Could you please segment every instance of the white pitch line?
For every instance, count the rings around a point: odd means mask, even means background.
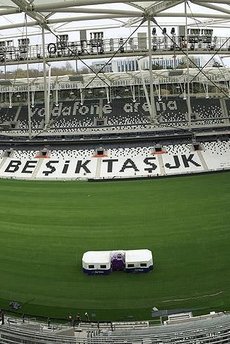
[[[216,293],[203,295],[195,297],[186,298],[174,299],[166,300],[162,301],[162,303],[171,302],[186,301],[186,300],[197,299],[209,297],[213,297],[219,295],[223,293],[223,291],[220,291]]]

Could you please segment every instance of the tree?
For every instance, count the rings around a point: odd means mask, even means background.
[[[72,65],[69,61],[67,61],[65,67],[66,71],[70,72],[74,72],[74,69]]]

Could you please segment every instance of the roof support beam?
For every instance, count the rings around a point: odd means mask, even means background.
[[[114,4],[114,0],[68,0],[58,3],[46,3],[34,5],[33,7],[35,11],[41,11],[41,12],[49,10],[53,12],[55,12],[55,9],[62,8],[76,7],[92,5],[105,4],[113,3]],[[130,3],[130,0],[116,0],[115,2],[118,3],[127,3],[128,5],[132,5],[132,3]],[[145,0],[140,0],[138,2],[142,3],[141,2],[145,3],[147,1]]]
[[[41,19],[45,21],[45,29],[50,30],[48,25],[60,23],[77,22],[95,20],[114,19],[114,14],[110,13],[111,14],[101,14],[99,13],[95,15],[76,16],[72,17],[58,18],[52,19],[52,18],[45,20],[45,18]],[[187,17],[195,18],[212,19],[214,18],[213,14],[209,13],[187,13]],[[7,30],[24,27],[26,23],[22,22],[14,23],[4,25],[0,25],[0,30]],[[230,21],[230,14],[219,13],[215,14],[215,18],[223,21]],[[27,22],[27,27],[33,27],[38,25],[42,26],[44,22],[38,21],[35,16],[34,20]],[[133,18],[132,10],[128,15],[126,10],[123,14],[117,14],[115,18],[129,18],[127,17]],[[172,13],[165,13],[161,12],[151,16],[160,17],[172,17]],[[135,12],[135,23],[139,16],[140,20],[145,15],[141,12]],[[179,13],[174,12],[173,15],[174,18],[184,18],[184,13]],[[31,17],[31,11],[27,14]],[[117,24],[116,27],[120,27]]]
[[[124,17],[128,16],[126,17],[134,16],[143,15],[143,13],[139,11],[130,11],[124,10],[106,9],[101,9],[85,7],[81,7],[75,8],[76,7],[71,7],[69,8],[61,8],[55,9],[55,13],[91,13],[106,14],[117,15],[121,15]],[[42,12],[46,12],[45,10]]]
[[[20,8],[21,12],[23,12],[36,21],[36,24],[49,31],[50,31],[50,29],[47,24],[46,20],[43,15],[35,11],[34,10],[33,6],[30,1],[26,0],[11,0],[12,2]]]
[[[21,10],[18,8],[10,6],[6,6],[4,7],[0,7],[0,16],[4,15],[8,15],[13,14],[21,13]]]
[[[230,10],[226,9],[222,7],[217,6],[210,3],[202,3],[202,1],[193,0],[192,2],[195,4],[211,9],[213,9],[213,10],[227,14],[230,14]]]
[[[230,4],[230,0],[214,0],[213,2],[217,3],[226,4]],[[210,3],[210,0],[201,0],[196,2],[199,4],[199,5],[206,2],[209,3]],[[195,2],[197,1],[190,0],[191,2]]]
[[[175,6],[184,2],[184,0],[168,0],[166,1],[161,1],[154,4],[147,8],[146,11],[149,15],[156,15],[156,14],[166,10],[170,8]]]
[[[214,16],[213,13],[196,13],[192,12],[194,13],[188,13],[187,16],[189,18],[212,18],[213,20]],[[230,16],[229,15],[219,14],[215,14],[215,19],[219,19],[228,20],[230,19]],[[167,14],[165,13],[160,13],[155,16],[157,17],[172,17],[172,13]],[[184,18],[184,14],[182,13],[175,13],[174,11],[173,16],[174,18],[178,17],[179,19],[180,17]]]

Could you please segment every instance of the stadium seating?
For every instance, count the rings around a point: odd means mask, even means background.
[[[27,321],[23,323],[18,320],[11,323],[8,320],[5,325],[0,325],[0,339],[1,343],[29,343],[33,344],[48,343],[79,344],[100,344],[104,343],[113,344],[148,344],[152,343],[157,344],[177,343],[196,344],[214,343],[217,344],[226,344],[230,342],[230,315],[226,313],[217,313],[213,312],[208,315],[193,317],[189,316],[181,320],[180,314],[175,315],[173,323],[165,322],[165,325],[160,325],[150,326],[148,322],[92,323],[80,323],[73,328],[67,325],[52,325],[48,326],[43,323],[38,323]]]
[[[7,178],[40,179],[111,179],[127,178],[148,177],[166,176],[213,171],[219,171],[230,168],[229,153],[230,145],[230,141],[226,139],[222,140],[218,140],[208,141],[204,140],[200,142],[197,149],[194,148],[194,144],[190,141],[169,143],[162,144],[160,150],[156,150],[156,146],[143,143],[137,144],[111,144],[107,147],[101,148],[103,154],[97,154],[97,147],[93,146],[77,146],[77,145],[53,148],[49,146],[44,148],[45,153],[40,149],[36,147],[30,148],[15,148],[10,151],[10,156],[2,151],[0,166],[0,177]]]
[[[50,104],[50,117],[49,130],[54,133],[60,134],[73,132],[84,132],[86,131],[101,132],[123,130],[151,129],[150,117],[147,104],[146,99],[142,97],[133,102],[132,98],[113,98],[110,103],[105,99],[87,99],[82,102],[78,99],[74,100],[64,100],[58,104]],[[207,98],[202,98],[191,97],[191,116],[192,124],[196,126],[218,126],[229,123],[230,111],[229,99]],[[156,118],[158,127],[169,128],[187,128],[189,119],[187,103],[186,99],[176,96],[168,96],[160,98],[155,97],[155,102]],[[23,104],[18,106],[15,105],[11,108],[3,105],[0,109],[0,123],[14,122],[15,126],[10,128],[18,135],[28,132],[28,106]],[[45,116],[44,104],[38,103],[31,109],[31,125],[33,130],[38,132],[44,128]]]
[[[156,100],[155,98],[156,104],[157,119],[160,126],[169,127],[184,127],[188,125],[188,110],[186,100],[179,97],[162,97],[159,101],[157,97]]]
[[[213,125],[224,124],[224,114],[221,108],[220,101],[218,98],[196,98],[192,97],[191,100],[191,105],[192,111],[194,118],[193,122],[197,125]]]
[[[10,108],[6,106],[4,107],[0,107],[0,123],[15,121],[16,119],[17,113],[19,109],[17,106]]]
[[[229,155],[230,147],[229,141],[222,140],[224,141],[216,140],[218,141],[210,142],[204,142],[203,144],[204,150],[202,153],[205,160],[207,164],[208,169],[214,170],[225,169],[229,169],[230,165],[229,159],[225,159],[225,157]]]

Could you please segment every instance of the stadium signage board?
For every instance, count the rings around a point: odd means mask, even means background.
[[[16,159],[6,158],[0,169],[0,177],[39,178],[39,179],[62,178],[92,177],[96,176],[96,170],[99,177],[111,178],[111,176],[130,177],[137,175],[142,176],[167,174],[178,170],[178,173],[189,171],[195,172],[202,171],[202,164],[196,152],[190,154],[172,155],[165,158],[166,154],[142,157],[138,156],[133,158],[100,158],[90,157],[87,159],[71,159],[67,160],[63,159],[40,158],[36,158],[28,160],[24,159]]]

